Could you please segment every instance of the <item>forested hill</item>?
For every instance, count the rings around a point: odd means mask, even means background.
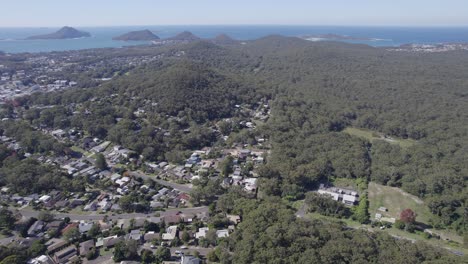
[[[154,104],[153,111],[173,116],[184,117],[199,124],[233,116],[237,104],[253,104],[261,98],[273,99],[272,114],[262,131],[272,142],[272,153],[267,165],[260,175],[263,179],[261,188],[265,194],[291,199],[303,199],[304,193],[327,179],[346,178],[359,178],[401,188],[424,199],[433,215],[432,226],[444,228],[452,228],[463,234],[468,228],[466,222],[468,216],[466,210],[468,166],[468,80],[468,52],[450,52],[434,54],[402,53],[367,46],[330,42],[311,42],[296,38],[271,36],[242,44],[220,46],[204,41],[149,50],[144,51],[167,55],[163,59],[132,70],[97,88],[34,96],[28,99],[27,105],[83,103],[94,114],[102,113],[106,118],[91,115],[82,120],[68,115],[70,123],[85,128],[94,136],[115,138],[116,126],[121,134],[125,128],[116,125],[115,118],[129,117],[131,112],[149,101]],[[350,127],[367,130],[399,140],[410,139],[411,144],[403,146],[383,140],[372,141],[343,132]],[[130,140],[119,134],[119,143],[137,141],[139,137],[132,135]],[[98,103],[86,102],[90,98],[104,98]],[[140,152],[144,149],[144,141],[133,149]],[[108,98],[113,94],[116,99]]]
[[[257,96],[254,92],[254,89],[241,79],[221,72],[197,62],[184,60],[171,63],[167,65],[161,65],[156,75],[153,66],[140,69],[131,74],[130,78],[123,78],[110,84],[114,92],[118,92],[122,94],[127,94],[153,100],[158,103],[158,110],[173,116],[177,116],[180,111],[188,110],[192,113],[191,116],[198,121],[212,120],[216,118],[230,117],[234,109],[234,105],[250,101],[253,103]],[[139,80],[136,84],[135,79]]]

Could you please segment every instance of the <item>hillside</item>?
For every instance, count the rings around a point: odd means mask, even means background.
[[[148,41],[161,39],[156,35],[151,32],[152,31],[146,30],[143,30],[139,31],[133,31],[113,38],[113,40],[128,41]]]
[[[70,27],[66,26],[55,32],[50,34],[39,35],[35,36],[28,37],[27,39],[33,40],[36,39],[70,39],[74,38],[91,37],[91,34],[87,32],[77,30],[77,29]]]
[[[42,101],[57,104],[66,104],[82,98],[89,108],[95,107],[94,113],[109,113],[105,126],[99,114],[89,116],[84,124],[92,131],[99,126],[99,135],[106,136],[115,126],[116,110],[121,114],[124,103],[129,109],[137,109],[145,99],[154,103],[152,114],[161,114],[189,120],[200,125],[236,115],[235,105],[251,105],[263,98],[271,100],[271,117],[262,128],[261,135],[268,139],[272,146],[267,165],[259,175],[262,179],[262,190],[265,194],[293,200],[300,199],[320,183],[336,178],[359,179],[402,189],[424,201],[433,217],[432,225],[442,228],[451,228],[461,234],[468,231],[463,218],[467,191],[466,183],[468,152],[466,145],[468,141],[468,104],[466,100],[466,78],[468,53],[452,52],[436,54],[415,54],[392,52],[382,48],[333,42],[312,42],[293,37],[269,36],[243,45],[221,46],[200,40],[185,44],[165,47],[166,56],[163,60],[137,68],[95,89],[85,90],[89,98],[104,98],[112,93],[121,96],[118,102],[105,102],[101,105],[86,101],[82,90],[73,90],[31,98],[30,103]],[[374,131],[405,143],[397,144],[383,140],[373,140],[373,133],[368,131]],[[192,34],[186,33],[176,38],[186,40],[194,39]],[[78,122],[70,117],[67,123]],[[162,51],[156,47],[151,52]]]

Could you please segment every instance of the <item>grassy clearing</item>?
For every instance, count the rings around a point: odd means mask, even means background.
[[[369,212],[372,218],[374,218],[376,213],[380,213],[384,216],[399,219],[399,215],[402,210],[409,208],[417,213],[416,221],[425,224],[429,224],[431,218],[435,218],[434,214],[431,214],[428,207],[422,200],[415,196],[407,193],[398,188],[381,185],[371,182],[368,189],[369,207]],[[438,230],[430,229],[440,235],[444,239],[448,239],[462,244],[463,239],[452,231],[448,230]],[[400,236],[409,237],[409,233],[394,229],[389,229],[392,234]],[[381,212],[377,210],[380,207],[386,207],[389,212]],[[446,241],[440,240],[436,240],[443,244],[447,245]],[[416,235],[410,238],[419,238],[424,239],[421,237]]]
[[[357,229],[362,227],[366,225],[359,224],[361,223],[354,221],[350,219],[343,218],[343,219],[336,218],[328,216],[326,216],[316,213],[307,213],[305,216],[306,219],[310,219],[321,220],[328,222],[342,222],[346,224],[346,226]]]
[[[299,210],[304,204],[304,200],[297,200],[299,201],[295,201],[291,203],[291,205],[294,209]]]
[[[387,217],[392,217],[398,219],[401,212],[405,209],[409,208],[417,213],[417,222],[428,223],[430,218],[433,217],[428,208],[421,199],[413,195],[407,193],[398,188],[380,185],[371,181],[368,188],[369,208],[369,212],[373,218],[377,212]],[[380,207],[386,207],[389,211],[385,213],[377,210]]]
[[[343,132],[353,136],[363,138],[371,142],[375,141],[376,140],[382,140],[387,142],[391,144],[397,144],[401,147],[403,148],[407,148],[412,146],[417,143],[417,141],[410,139],[402,139],[393,137],[391,138],[384,138],[382,133],[375,132],[370,130],[356,128],[348,127]]]
[[[71,149],[76,152],[79,152],[86,156],[88,156],[92,154],[92,153],[89,152],[77,146],[72,146]]]

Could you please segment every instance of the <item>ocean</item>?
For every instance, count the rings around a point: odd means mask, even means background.
[[[250,40],[273,34],[288,36],[334,34],[359,38],[367,40],[340,40],[346,42],[367,44],[373,46],[397,46],[412,43],[419,44],[462,43],[468,43],[468,27],[450,27],[426,28],[404,27],[355,27],[333,26],[275,26],[153,26],[95,27],[91,28],[85,27],[77,27],[77,29],[89,32],[93,35],[89,38],[58,40],[24,40],[30,36],[51,33],[56,31],[60,28],[0,28],[0,50],[9,53],[20,53],[27,52],[31,53],[57,51],[88,49],[93,48],[124,47],[122,46],[149,44],[149,42],[125,42],[112,40],[113,37],[135,30],[149,29],[162,38],[170,37],[187,30],[202,38],[212,38],[219,34],[224,33],[236,39],[243,40]]]

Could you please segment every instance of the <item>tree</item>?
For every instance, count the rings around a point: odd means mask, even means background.
[[[231,122],[226,121],[222,121],[218,123],[218,125],[220,132],[224,135],[228,135],[230,134],[232,130],[232,126]]]
[[[209,252],[208,251],[207,258],[210,262],[218,262],[219,260],[218,256],[217,255],[215,250],[213,250]]]
[[[47,248],[44,244],[42,240],[37,240],[33,242],[28,250],[29,250],[29,254],[34,257],[37,256],[44,254],[46,252]]]
[[[396,228],[402,230],[405,228],[405,224],[404,222],[400,220],[396,220],[394,226]]]
[[[38,217],[37,216],[38,220],[40,220],[46,222],[50,222],[54,220],[55,218],[55,217],[52,213],[44,211],[40,211],[42,212],[39,212]]]
[[[101,229],[99,224],[95,223],[94,223],[92,227],[90,229],[87,234],[90,238],[95,238],[101,233]]]
[[[171,246],[176,247],[180,246],[182,244],[181,241],[177,235],[171,242],[171,244],[170,242]]]
[[[229,195],[224,195],[220,197],[216,203],[216,210],[226,213],[229,213],[234,207],[234,200],[233,196]]]
[[[155,254],[155,258],[158,263],[162,263],[162,262],[170,259],[171,258],[171,254],[170,250],[166,247],[159,247],[156,252]]]
[[[14,224],[16,220],[12,212],[4,207],[0,209],[0,229],[11,230],[14,226]]]
[[[369,205],[366,192],[360,198],[359,205],[355,207],[353,216],[356,220],[362,224],[369,222],[370,216],[368,211]]]
[[[101,153],[97,153],[95,157],[95,165],[98,169],[103,170],[107,169],[108,167],[106,160],[103,154]]]
[[[400,214],[400,220],[406,224],[413,224],[415,223],[417,214],[415,212],[410,209],[404,209]]]
[[[206,237],[205,237],[209,244],[215,246],[217,241],[217,237],[216,230],[212,229],[211,229],[206,233]]]
[[[0,263],[1,264],[21,264],[27,261],[20,256],[16,255],[11,255],[3,259]]]
[[[218,168],[221,172],[224,177],[228,177],[229,174],[233,172],[233,162],[234,158],[232,156],[228,155],[220,164],[219,162]]]
[[[155,257],[152,251],[151,250],[143,249],[141,253],[141,259],[142,263],[153,263],[155,261]]]
[[[125,260],[125,253],[126,255],[125,246],[125,242],[123,241],[119,241],[115,246],[114,248],[113,259],[115,262],[119,262]]]
[[[65,238],[69,241],[73,241],[79,239],[81,235],[79,231],[78,227],[72,227],[63,234]]]
[[[188,243],[190,240],[190,236],[186,230],[184,230],[182,234],[182,238],[181,236],[183,242],[186,243]]]
[[[134,260],[138,258],[138,243],[134,240],[129,240],[127,241],[119,241],[115,246],[114,253],[114,257],[113,257],[115,262],[119,262],[123,260]]]
[[[91,260],[97,257],[97,251],[95,247],[93,247],[86,255],[87,260]]]
[[[122,210],[126,212],[133,212],[133,197],[129,195],[128,195],[121,197],[119,200],[119,204]]]

